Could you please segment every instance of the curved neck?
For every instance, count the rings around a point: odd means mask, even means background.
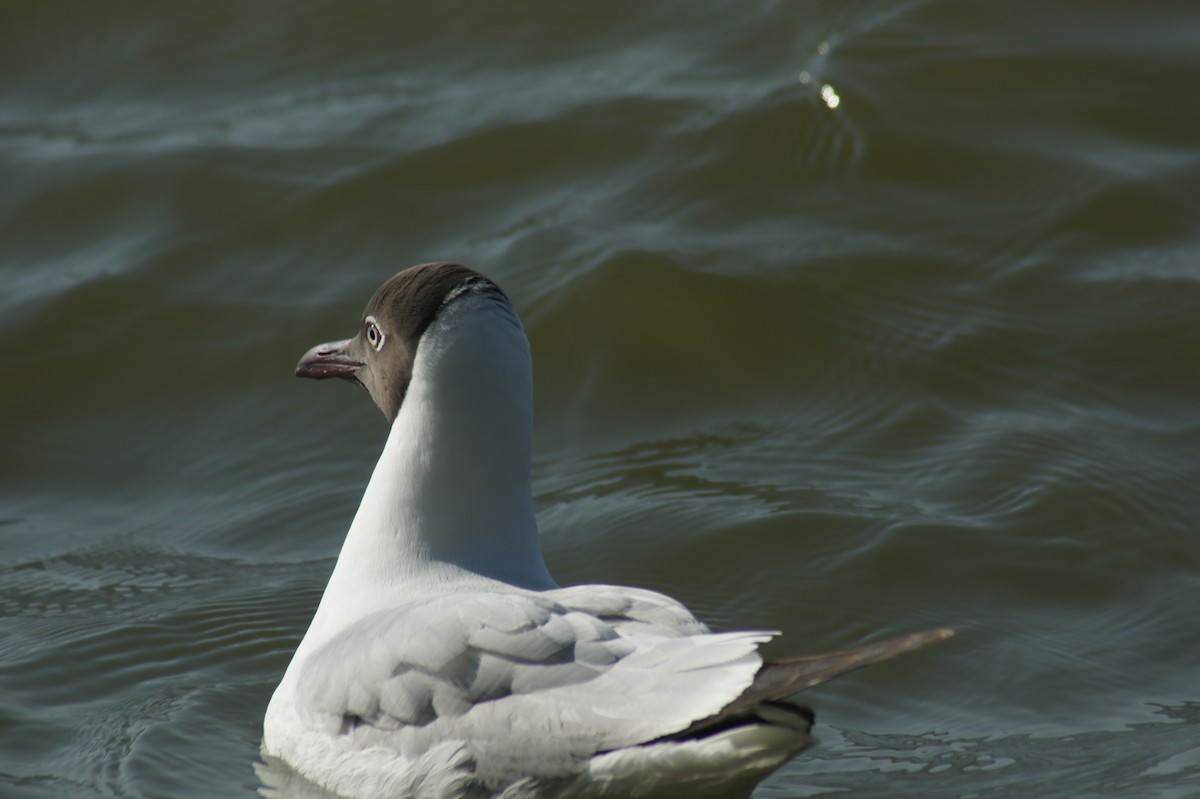
[[[507,303],[488,297],[464,297],[445,308],[423,336],[414,359],[412,380],[350,529],[313,625],[317,628],[327,605],[336,606],[343,625],[347,614],[360,615],[409,595],[415,597],[479,577],[537,591],[556,587],[542,559],[531,494],[532,386],[529,345],[515,313]]]

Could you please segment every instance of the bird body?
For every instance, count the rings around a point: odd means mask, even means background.
[[[760,778],[809,744],[810,713],[777,701],[818,681],[949,635],[943,630],[896,639],[863,654],[845,653],[770,670],[756,650],[773,632],[712,633],[680,603],[650,590],[603,585],[558,587],[543,563],[531,493],[532,383],[529,345],[516,312],[495,283],[458,264],[426,264],[400,273],[375,292],[356,338],[312,348],[299,363],[299,376],[353,379],[366,387],[392,425],[315,616],[269,705],[264,724],[264,751],[330,791],[346,797],[723,796],[746,794]]]

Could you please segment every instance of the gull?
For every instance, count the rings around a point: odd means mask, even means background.
[[[557,586],[541,554],[531,489],[532,369],[528,340],[514,306],[495,282],[463,264],[440,262],[415,266],[391,277],[371,296],[354,338],[315,346],[301,358],[295,374],[314,379],[339,378],[363,385],[390,424],[387,439],[314,617],[269,704],[264,721],[263,752],[329,792],[354,799],[481,799],[485,797],[746,797],[759,781],[811,743],[812,711],[785,700],[817,683],[949,637],[950,629],[929,630],[830,654],[765,663],[757,648],[777,634],[769,631],[712,632],[679,602],[652,590],[608,585]]]

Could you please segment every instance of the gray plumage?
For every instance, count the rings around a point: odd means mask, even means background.
[[[765,775],[810,743],[811,712],[780,701],[824,680],[949,636],[948,629],[906,636],[846,652],[764,665],[757,649],[775,634],[767,631],[713,633],[677,601],[647,590],[594,584],[560,589],[548,574],[538,546],[529,479],[532,400],[528,343],[505,293],[487,278],[460,264],[427,264],[399,273],[374,293],[354,338],[312,348],[296,367],[298,376],[348,379],[366,386],[392,428],[311,626],[270,703],[265,724],[264,751],[326,788],[349,797],[726,796],[746,793]]]

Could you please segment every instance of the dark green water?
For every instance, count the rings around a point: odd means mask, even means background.
[[[524,316],[534,349],[537,398],[535,486],[547,559],[560,582],[636,583],[676,595],[716,627],[780,628],[773,655],[823,651],[902,631],[952,623],[956,640],[813,691],[822,743],[764,783],[758,797],[1184,797],[1200,795],[1200,12],[1195,2],[960,2],[447,3],[5,4],[0,13],[0,764],[0,797],[252,797],[264,706],[310,617],[383,439],[384,421],[361,391],[292,379],[292,365],[310,345],[349,333],[371,289],[401,267],[441,257],[468,261],[499,280]]]

